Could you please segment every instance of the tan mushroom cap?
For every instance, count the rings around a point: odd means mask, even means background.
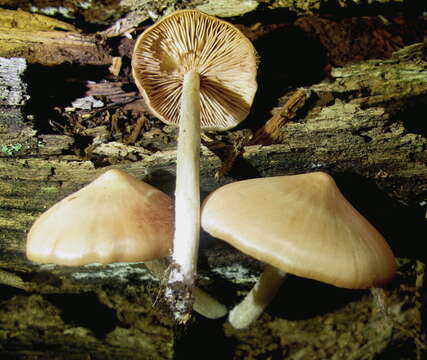
[[[167,123],[178,124],[180,108],[183,77],[186,72],[193,69],[200,74],[201,129],[224,130],[234,127],[248,115],[257,88],[256,79],[256,54],[252,44],[239,30],[229,23],[195,10],[183,10],[175,12],[159,21],[141,34],[136,43],[132,59],[132,66],[134,79],[146,102],[157,117]]]
[[[81,265],[91,263],[131,262],[152,260],[169,255],[172,241],[173,225],[173,205],[171,199],[164,193],[122,171],[114,169],[108,171],[80,190],[68,196],[53,206],[40,216],[33,225],[28,234],[26,251],[28,259],[40,263],[53,263],[63,265]]]
[[[237,182],[223,186],[208,196],[202,207],[202,227],[213,236],[226,241],[243,252],[261,261],[272,265],[286,272],[346,288],[366,288],[384,285],[394,276],[396,266],[392,251],[382,236],[343,196],[330,176],[324,173],[317,173],[256,179]]]

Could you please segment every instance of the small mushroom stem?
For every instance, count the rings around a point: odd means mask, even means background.
[[[229,312],[229,321],[232,326],[237,329],[243,329],[249,326],[258,319],[258,318],[273,299],[286,277],[286,273],[270,265],[267,265],[257,282],[244,299]]]
[[[203,290],[195,286],[193,289],[192,294],[194,298],[193,308],[196,312],[205,317],[209,319],[217,319],[222,317],[226,315],[228,311],[226,307],[221,303]]]
[[[200,83],[199,75],[195,70],[191,70],[184,75],[177,150],[177,168],[175,198],[175,229],[172,254],[173,266],[169,277],[168,286],[169,291],[165,294],[175,308],[174,313],[176,319],[178,320],[187,314],[191,307],[191,291],[194,285],[199,244],[200,226],[200,185],[199,181],[200,163]]]

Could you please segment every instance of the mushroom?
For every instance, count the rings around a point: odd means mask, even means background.
[[[390,248],[382,236],[343,196],[330,175],[320,172],[298,175],[273,177],[241,181],[226,185],[216,190],[207,197],[202,205],[201,222],[203,229],[213,236],[226,241],[241,251],[267,264],[266,269],[246,298],[229,313],[229,320],[233,327],[240,329],[248,326],[257,319],[272,299],[288,273],[345,288],[360,289],[382,286],[392,279],[396,268],[394,257]]]
[[[28,234],[26,248],[27,259],[39,263],[52,263],[60,265],[78,266],[93,263],[107,264],[114,262],[144,262],[157,278],[162,276],[153,260],[168,256],[171,248],[173,228],[173,203],[169,196],[155,188],[118,169],[114,169],[106,172],[85,187],[61,200],[45,212],[35,221]],[[195,308],[203,315],[216,318],[227,314],[224,306],[206,294],[211,299],[209,304],[201,296],[196,294]]]
[[[227,130],[237,125],[248,115],[256,90],[256,54],[252,44],[237,28],[226,22],[196,10],[181,10],[168,15],[142,33],[135,44],[132,60],[132,69],[135,82],[149,107],[156,117],[166,123],[179,125],[177,153],[177,174],[175,194],[175,231],[173,241],[173,259],[174,265],[169,280],[171,301],[184,309],[176,313],[178,318],[184,314],[190,300],[185,296],[194,284],[196,270],[200,228],[200,188],[199,184],[200,130]],[[173,290],[178,283],[177,291]]]

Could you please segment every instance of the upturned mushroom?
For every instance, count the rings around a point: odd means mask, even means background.
[[[85,187],[61,200],[45,212],[35,221],[28,234],[26,248],[27,259],[39,263],[52,263],[60,265],[77,266],[93,263],[106,264],[116,262],[144,262],[156,277],[161,277],[165,267],[151,261],[169,256],[171,247],[173,230],[173,203],[169,196],[155,188],[118,169],[114,169],[106,172]],[[195,292],[195,310],[208,318],[216,318],[226,315],[226,308],[198,288]]]
[[[394,257],[392,251],[382,236],[343,196],[331,176],[321,172],[307,174],[256,179],[241,181],[226,185],[211,193],[205,200],[202,206],[201,222],[203,229],[213,236],[227,242],[241,251],[268,265],[247,297],[229,313],[229,320],[233,327],[240,329],[248,326],[258,318],[272,299],[288,273],[345,288],[360,289],[382,286],[392,279],[396,268]]]
[[[173,241],[173,260],[175,264],[170,276],[171,302],[178,303],[177,317],[186,316],[186,309],[190,300],[185,296],[194,284],[196,269],[200,227],[200,193],[199,184],[200,130],[227,130],[237,125],[248,115],[256,90],[256,53],[250,41],[233,25],[196,10],[177,11],[162,19],[141,34],[135,45],[132,60],[132,69],[135,82],[152,112],[165,123],[179,125],[177,153],[177,174],[175,194],[175,231]],[[174,292],[174,285],[178,284],[178,291]]]

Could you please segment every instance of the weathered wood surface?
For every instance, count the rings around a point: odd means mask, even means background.
[[[104,33],[113,36],[131,31],[144,21],[149,20],[155,21],[160,17],[174,10],[186,8],[196,8],[215,16],[225,17],[240,16],[253,13],[258,10],[263,11],[267,9],[292,15],[332,13],[337,13],[351,9],[356,12],[359,8],[361,12],[376,9],[381,13],[382,8],[385,14],[389,8],[408,10],[412,12],[424,8],[424,0],[375,0],[365,1],[343,0],[338,1],[332,0],[272,0],[268,1],[262,0],[189,0],[178,2],[167,0],[146,1],[132,0],[104,0],[92,1],[70,0],[66,1],[60,0],[51,0],[47,2],[43,0],[0,0],[0,6],[6,6],[11,9],[20,9],[50,16],[60,16],[70,19],[84,19],[85,23],[111,25]]]
[[[267,147],[247,147],[243,157],[247,159],[268,154],[274,165],[260,171],[263,176],[300,168],[309,169],[325,169],[335,173],[346,172],[360,175],[373,180],[380,186],[396,187],[388,194],[416,205],[425,200],[427,187],[426,179],[427,173],[426,130],[422,111],[426,102],[427,79],[426,64],[426,44],[415,44],[395,53],[391,59],[380,61],[368,61],[340,68],[336,68],[331,71],[331,82],[325,82],[300,90],[296,101],[294,92],[284,99],[284,104],[255,136],[255,142],[272,143],[280,142],[284,144]],[[297,112],[288,110],[297,103]],[[275,153],[282,154],[276,159],[272,159]],[[298,118],[299,114],[304,114],[304,118]]]
[[[201,344],[206,344],[205,336],[215,336],[219,344],[211,353],[219,358],[239,358],[376,359],[400,350],[407,359],[421,359],[424,354],[421,307],[425,301],[424,258],[419,241],[423,230],[427,180],[427,150],[423,117],[427,94],[426,44],[417,44],[397,52],[390,60],[364,62],[332,70],[330,80],[288,94],[268,124],[257,132],[258,142],[244,147],[225,177],[217,181],[215,174],[221,169],[221,159],[206,147],[202,153],[202,192],[207,193],[225,182],[246,178],[324,170],[334,175],[344,193],[386,236],[400,260],[399,275],[387,290],[385,304],[389,317],[376,310],[370,293],[335,289],[299,279],[293,279],[286,285],[275,303],[254,329],[234,331],[224,322],[206,323],[200,317],[190,324],[173,352],[174,335],[170,321],[151,307],[149,292],[159,289],[140,264],[121,264],[102,267],[92,266],[75,269],[31,264],[25,258],[25,233],[39,213],[61,198],[85,184],[107,169],[68,153],[73,138],[62,135],[36,134],[31,119],[26,119],[23,107],[25,101],[12,102],[18,92],[25,100],[26,88],[22,81],[22,61],[16,60],[14,76],[0,76],[0,81],[15,91],[15,96],[6,96],[0,105],[0,269],[1,296],[0,331],[0,354],[12,359],[118,358],[128,359],[168,358],[193,351],[180,347],[195,339]],[[211,239],[206,239],[201,256],[201,284],[231,306],[252,282],[260,266]],[[114,165],[173,193],[175,151],[166,151],[147,156],[138,162],[124,161]],[[83,315],[75,310],[74,303],[87,310]],[[301,104],[291,112],[296,95]],[[95,311],[105,320],[99,324]]]
[[[42,15],[32,14],[21,11],[16,11],[0,9],[0,57],[21,57],[26,59],[30,63],[37,63],[51,66],[67,62],[72,63],[83,64],[100,65],[111,64],[112,58],[106,50],[105,40],[100,36],[89,34],[82,34],[78,29],[71,25]]]

